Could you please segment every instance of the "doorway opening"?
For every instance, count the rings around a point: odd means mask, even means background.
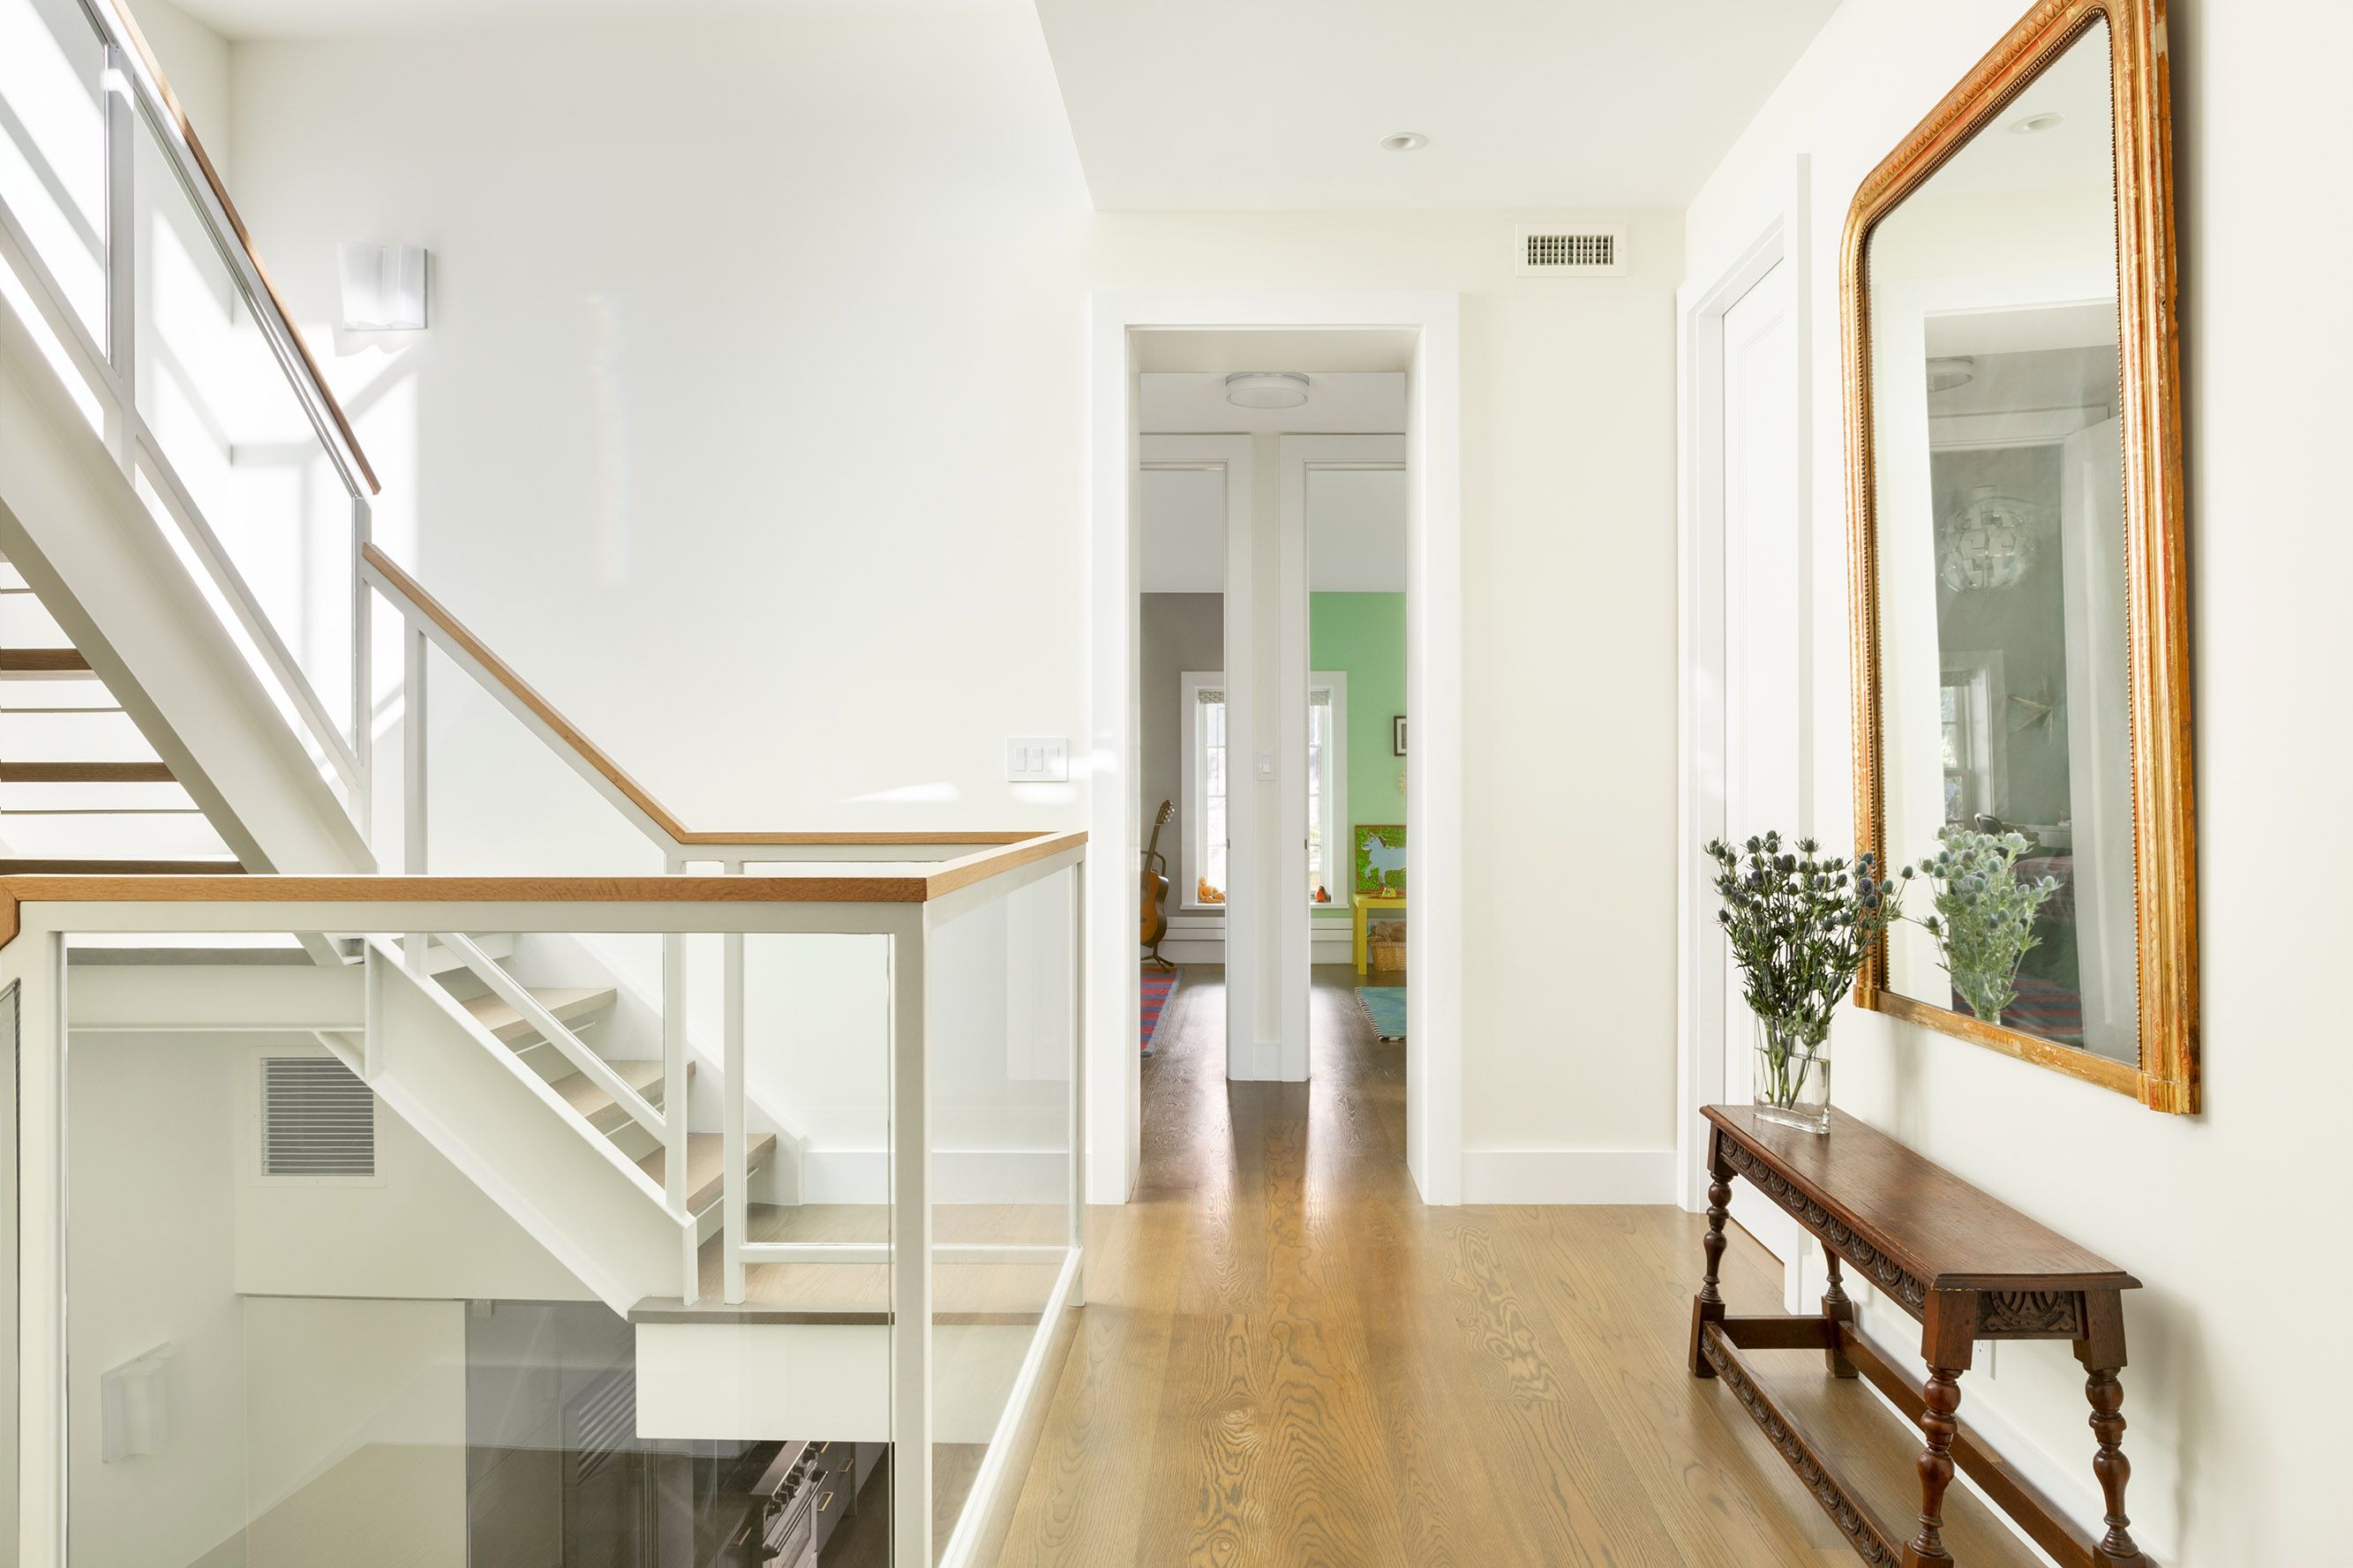
[[[1440,978],[1460,970],[1454,877],[1422,878],[1418,853],[1435,843],[1459,866],[1459,565],[1452,296],[1381,296],[1385,310],[1359,313],[1325,296],[1256,325],[1225,301],[1101,300],[1098,416],[1117,419],[1117,446],[1098,424],[1096,778],[1121,782],[1095,793],[1097,863],[1143,868],[1144,949],[1134,947],[1135,902],[1099,903],[1098,1013],[1091,1022],[1090,1187],[1093,1201],[1123,1201],[1134,1178],[1146,1052],[1186,1051],[1185,1079],[1306,1082],[1314,1074],[1314,1042],[1338,1006],[1397,1056],[1408,1086],[1408,1163],[1429,1202],[1459,1202],[1459,995]],[[1424,797],[1408,792],[1407,749],[1419,742]]]

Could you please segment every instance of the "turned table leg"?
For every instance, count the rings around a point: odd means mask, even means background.
[[[1941,1540],[1943,1500],[1955,1472],[1950,1450],[1957,1429],[1956,1415],[1959,1402],[1957,1379],[1963,1369],[1931,1367],[1922,1392],[1926,1407],[1919,1420],[1926,1444],[1915,1466],[1921,1483],[1920,1531],[1905,1551],[1905,1568],[1952,1561]]]
[[[1702,1340],[1705,1325],[1725,1317],[1725,1305],[1719,1289],[1721,1259],[1726,1246],[1725,1228],[1727,1220],[1732,1169],[1721,1153],[1720,1135],[1711,1135],[1710,1145],[1707,1231],[1703,1239],[1704,1269],[1702,1285],[1694,1300],[1689,1352],[1690,1372],[1696,1378],[1713,1378],[1715,1374],[1702,1355]]]
[[[2142,1560],[2130,1533],[2124,1499],[2131,1468],[2120,1447],[2126,1424],[2121,1415],[2122,1391],[2116,1375],[2126,1363],[2120,1296],[2112,1291],[2086,1297],[2087,1336],[2074,1342],[2074,1352],[2086,1372],[2086,1395],[2092,1410],[2089,1423],[2097,1443],[2092,1467],[2103,1492],[2106,1530],[2098,1548],[2101,1558],[2129,1563]]]
[[[1903,1552],[1903,1568],[1948,1564],[1952,1560],[1942,1541],[1942,1506],[1956,1468],[1950,1453],[1958,1430],[1957,1414],[1960,1400],[1957,1379],[1971,1363],[1978,1302],[1975,1291],[1930,1290],[1926,1305],[1922,1352],[1929,1372],[1922,1391],[1924,1409],[1918,1419],[1926,1447],[1915,1464],[1921,1485],[1920,1530]]]
[[[1852,1323],[1855,1316],[1854,1306],[1843,1290],[1839,1256],[1824,1247],[1828,1274],[1826,1288],[1821,1299],[1822,1316],[1837,1322]],[[1834,1340],[1825,1350],[1826,1368],[1833,1376],[1852,1379],[1858,1375],[1858,1371]]]

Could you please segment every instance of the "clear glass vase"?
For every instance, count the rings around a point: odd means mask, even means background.
[[[1820,1134],[1828,1131],[1831,1089],[1831,1061],[1827,1028],[1813,1021],[1795,1023],[1756,1016],[1753,1101],[1758,1119]]]

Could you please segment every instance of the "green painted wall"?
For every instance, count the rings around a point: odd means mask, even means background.
[[[1409,760],[1392,754],[1392,717],[1406,712],[1406,600],[1402,593],[1316,593],[1310,595],[1310,669],[1345,672],[1348,679],[1347,801],[1349,823],[1404,823],[1407,801],[1398,781]],[[1336,865],[1342,881],[1332,889],[1335,903],[1317,913],[1345,917],[1354,864],[1353,836],[1341,839],[1344,847]]]

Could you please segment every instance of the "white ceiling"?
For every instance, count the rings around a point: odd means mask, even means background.
[[[2109,31],[2103,22],[2093,26],[1930,178],[1922,194],[1938,196],[2002,195],[2049,190],[2111,191],[2114,174]],[[2019,129],[2023,122],[2045,114],[2060,115],[2060,124],[2031,133]]]
[[[1103,210],[1682,206],[1836,6],[1830,0],[1037,0],[1094,204]],[[1379,139],[1399,130],[1427,134],[1427,147],[1403,154],[1381,150]]]
[[[1402,372],[1311,374],[1308,403],[1288,410],[1237,407],[1226,399],[1224,372],[1203,373],[1146,373],[1139,376],[1137,419],[1139,431],[1151,434],[1252,433],[1332,434],[1396,434],[1406,429],[1406,376]],[[1277,360],[1248,368],[1291,371],[1295,366]]]

